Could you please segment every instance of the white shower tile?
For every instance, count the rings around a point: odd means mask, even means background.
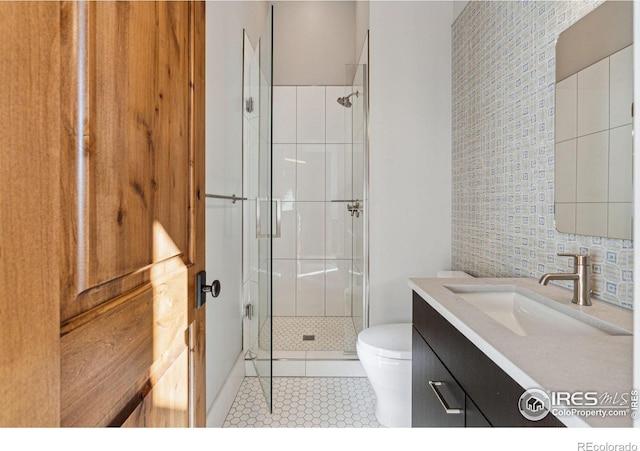
[[[351,260],[326,260],[326,273],[325,314],[328,316],[349,316],[351,312],[351,295],[349,290],[351,283]]]
[[[363,95],[364,89],[362,85],[354,85],[351,89],[352,92],[358,92],[360,95],[352,97],[352,101],[353,105],[351,109],[352,111],[352,134],[354,137],[354,142],[358,141],[355,137],[359,135],[362,136],[364,135],[365,118],[365,98]]]
[[[362,324],[361,322],[364,317],[364,302],[363,294],[364,296],[363,283],[363,273],[358,265],[358,261],[354,260],[353,263],[353,271],[351,287],[348,291],[346,298],[350,295],[351,297],[351,315],[356,323],[354,324],[359,327],[358,331],[362,329]]]
[[[606,202],[608,198],[608,161],[609,131],[602,132],[593,134],[578,138],[577,145],[577,202]]]
[[[297,171],[296,156],[296,144],[274,144],[272,148],[273,150],[273,197],[291,201],[296,200],[296,175]]]
[[[325,316],[324,306],[325,292],[325,260],[297,260],[297,299],[296,312],[297,316]]]
[[[273,316],[295,316],[296,312],[296,264],[295,260],[281,260],[273,259]]]
[[[357,143],[357,142],[353,144],[353,150],[352,154],[353,158],[352,163],[352,188],[353,186],[352,198],[362,200],[364,197],[364,191],[365,151],[365,147],[363,142]],[[346,177],[346,178],[348,182],[348,177]]]
[[[296,202],[297,218],[297,257],[301,259],[325,259],[325,202]]]
[[[351,258],[352,248],[351,250],[352,242],[350,230],[346,227],[351,224],[351,217],[347,210],[347,202],[327,202],[326,207],[326,258],[338,259]]]
[[[343,97],[350,94],[350,87],[340,86],[326,86],[326,143],[346,143],[351,142],[351,117],[352,109],[344,107],[337,102],[338,98]]]
[[[584,69],[578,73],[578,118],[577,127],[579,136],[601,131],[609,128],[609,59],[606,58]]]
[[[610,86],[610,127],[612,128],[632,123],[631,108],[633,101],[633,45],[632,45],[616,53],[610,57],[610,75],[611,79]]]
[[[297,144],[297,200],[302,201],[325,201],[325,144]]]
[[[277,377],[285,376],[290,377],[302,377],[306,376],[306,366],[304,360],[273,360],[273,369],[272,376]]]
[[[556,88],[556,100],[555,136],[555,141],[559,142],[577,137],[577,74],[575,74],[557,83]]]
[[[280,350],[276,348],[274,338],[273,359],[288,360],[304,360],[306,357],[307,351],[303,350]],[[277,319],[281,318],[274,317],[274,329],[278,326]],[[287,317],[286,320],[296,320],[296,318],[291,317]],[[274,337],[280,331],[274,330]]]
[[[352,236],[352,258],[356,261],[361,261],[364,257],[364,250],[363,246],[364,242],[364,230],[365,226],[364,219],[362,212],[359,215],[355,214],[352,218],[347,216],[347,229],[351,226],[350,232]],[[361,209],[362,207],[362,203],[361,201]]]
[[[337,200],[350,199],[351,191],[351,172],[352,146],[349,144],[326,144],[326,201]]]
[[[307,360],[320,360],[343,361],[349,361],[358,360],[357,356],[350,353],[346,353],[342,349],[338,350],[319,350],[307,351],[305,356]],[[349,318],[344,318],[345,323],[346,322],[352,320]],[[343,318],[332,318],[332,319],[339,320]]]
[[[273,143],[296,143],[296,86],[274,86],[273,91]]]
[[[246,221],[244,221],[245,231],[245,237],[246,241],[243,244],[243,255],[246,260],[245,265],[245,277],[254,282],[258,281],[259,266],[260,264],[259,256],[257,250],[260,244],[260,240],[256,237],[256,199],[247,199],[249,200],[242,203],[245,209]]]
[[[297,221],[296,202],[284,202],[282,202],[281,223],[281,232],[279,237],[274,237],[272,241],[273,247],[273,258],[284,259],[296,259],[296,241],[297,232],[296,227]]]
[[[325,86],[299,86],[297,89],[297,143],[325,143]]]
[[[273,144],[273,196],[277,199],[281,199],[281,232],[280,237],[273,239],[273,254],[274,258],[295,258],[296,250],[296,221],[297,219],[295,209],[296,186],[296,144]]]
[[[633,165],[633,158],[632,125],[627,125],[610,130],[609,157],[609,202],[633,202],[633,179],[632,175]]]

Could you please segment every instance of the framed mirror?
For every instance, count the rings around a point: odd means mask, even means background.
[[[633,1],[606,1],[590,13],[561,33],[556,43],[555,129],[555,190],[554,209],[556,230],[564,233],[625,239],[632,239],[633,190],[632,167],[633,153],[632,140],[633,88]]]

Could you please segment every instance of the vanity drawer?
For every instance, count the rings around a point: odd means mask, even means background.
[[[412,342],[412,403],[414,407],[412,411],[412,427],[465,427],[465,393],[414,327]]]
[[[550,415],[539,421],[531,421],[524,418],[518,408],[518,400],[525,390],[508,375],[424,300],[417,293],[413,292],[413,323],[415,328],[469,397],[485,418],[494,426],[532,427],[565,427],[558,419]]]

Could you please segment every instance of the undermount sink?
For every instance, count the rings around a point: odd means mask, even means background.
[[[454,294],[520,336],[593,336],[632,335],[630,332],[614,325],[600,320],[578,310],[515,286],[496,285],[492,286],[484,285],[480,286],[459,285],[461,286],[446,286]]]

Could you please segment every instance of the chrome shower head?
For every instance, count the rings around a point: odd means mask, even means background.
[[[352,102],[348,99],[355,94],[356,97],[360,96],[358,91],[352,93],[347,96],[338,98],[337,101],[339,104],[347,108],[349,108],[352,106]]]

